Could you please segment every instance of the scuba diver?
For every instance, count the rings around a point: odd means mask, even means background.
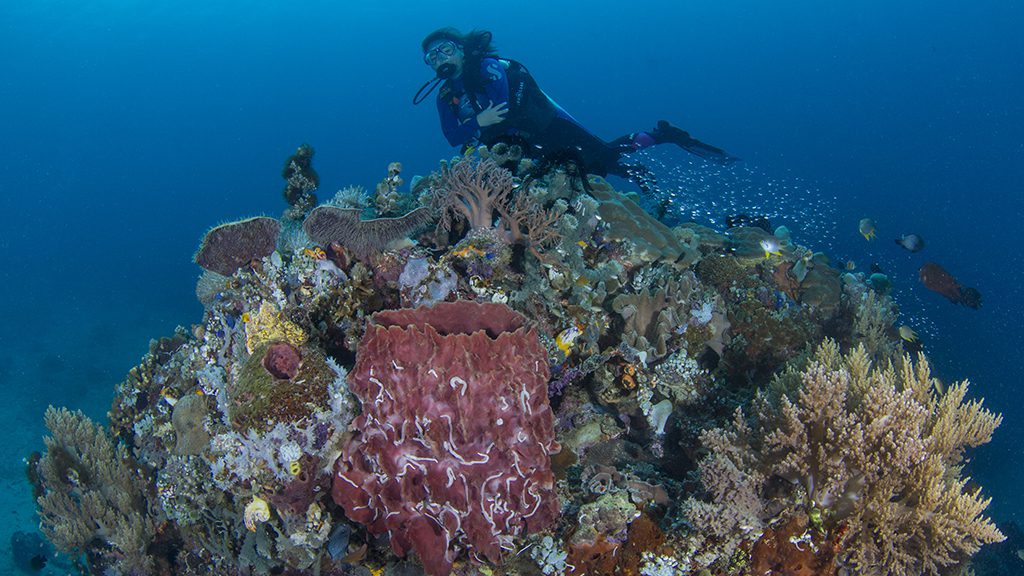
[[[654,130],[628,134],[608,142],[591,133],[542,91],[525,67],[514,60],[498,57],[489,32],[476,30],[464,35],[454,28],[444,27],[430,33],[422,41],[423,61],[435,71],[436,76],[422,86],[414,98],[414,104],[419,104],[440,84],[436,102],[443,132],[450,145],[465,149],[478,145],[492,146],[500,142],[520,145],[525,156],[545,162],[571,162],[584,173],[606,176],[610,174],[633,180],[646,192],[653,188],[653,177],[643,166],[623,164],[624,155],[658,144],[672,143],[697,156],[716,163],[726,164],[739,160],[720,149],[696,140],[686,132],[661,119]]]

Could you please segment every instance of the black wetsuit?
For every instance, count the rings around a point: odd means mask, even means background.
[[[532,158],[546,159],[561,163],[574,162],[587,173],[603,176],[610,174],[633,180],[645,191],[654,188],[653,175],[641,165],[624,165],[621,160],[624,155],[656,144],[673,143],[687,151],[710,161],[725,164],[738,160],[722,150],[694,139],[687,133],[662,120],[654,131],[628,134],[609,142],[591,133],[542,91],[524,66],[512,60],[486,57],[480,61],[477,87],[468,90],[463,77],[446,80],[437,96],[437,105],[443,131],[451,146],[465,147],[476,144],[491,146],[502,141],[522,143],[525,155]],[[507,103],[507,113],[503,121],[481,129],[476,116],[487,107]]]
[[[527,143],[526,154],[532,158],[555,154],[570,154],[579,158],[586,172],[603,176],[610,174],[626,176],[625,167],[619,163],[622,155],[656,143],[645,133],[627,135],[612,142],[607,142],[590,132],[543,92],[521,64],[506,59],[484,58],[480,64],[481,87],[468,91],[462,78],[447,80],[438,95],[437,104],[443,133],[452,146],[466,146],[476,144],[491,145],[503,141],[517,141]],[[506,102],[508,109],[505,120],[494,125],[481,128],[475,118],[483,109]]]

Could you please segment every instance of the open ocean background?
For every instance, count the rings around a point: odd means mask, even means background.
[[[1006,418],[991,444],[973,452],[969,472],[993,499],[989,512],[999,521],[1020,520],[1024,507],[1024,404],[1022,397],[1024,289],[1024,3],[1015,0],[811,2],[525,1],[509,4],[449,2],[332,2],[56,1],[0,2],[0,430],[0,573],[13,573],[7,543],[14,530],[33,530],[37,522],[22,459],[42,446],[42,415],[48,404],[69,406],[104,420],[115,386],[147,351],[149,341],[201,320],[194,289],[200,270],[190,259],[207,227],[260,212],[277,217],[283,209],[281,167],[300,143],[313,144],[322,200],[349,184],[372,189],[392,160],[404,163],[404,177],[428,173],[453,152],[442,138],[432,101],[413,108],[411,95],[432,75],[420,58],[419,39],[438,26],[490,29],[502,54],[526,63],[547,93],[597,134],[608,139],[652,126],[662,117],[747,161],[728,170],[710,169],[676,149],[651,152],[645,160],[661,177],[663,193],[674,196],[675,217],[717,223],[728,213],[766,214],[791,228],[797,242],[866,268],[875,261],[892,277],[903,321],[921,333],[936,373],[946,381],[970,378],[974,393]],[[926,261],[936,261],[985,296],[980,311],[957,307],[919,285],[916,269]],[[925,251],[910,255],[892,241],[911,231],[925,237]],[[857,221],[866,215],[878,222],[878,239],[869,243],[857,234]]]

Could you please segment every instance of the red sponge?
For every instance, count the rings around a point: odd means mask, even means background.
[[[365,524],[373,535],[390,532],[392,549],[400,556],[415,550],[429,576],[449,575],[454,557],[465,548],[479,561],[499,562],[503,550],[512,551],[514,537],[546,528],[557,516],[559,509],[549,455],[558,451],[547,393],[547,356],[533,329],[526,329],[523,317],[504,305],[458,301],[427,307],[380,312],[371,317],[349,378],[350,387],[362,404],[362,413],[352,424],[356,433],[335,464],[332,496],[351,520]]]

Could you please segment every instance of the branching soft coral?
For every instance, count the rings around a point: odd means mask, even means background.
[[[863,347],[843,356],[834,342],[822,343],[809,365],[801,371],[791,370],[780,377],[775,389],[790,389],[785,394],[761,394],[756,402],[754,424],[748,427],[740,413],[732,428],[707,431],[701,439],[712,452],[701,465],[701,477],[719,517],[733,519],[716,531],[724,541],[737,541],[755,522],[748,517],[755,512],[767,523],[806,513],[812,520],[810,529],[825,533],[838,548],[838,562],[865,574],[939,574],[941,568],[965,561],[984,544],[1004,539],[991,521],[982,515],[989,502],[976,490],[966,490],[967,478],[960,478],[963,450],[988,442],[1002,417],[983,408],[980,401],[965,401],[968,382],[958,382],[941,395],[923,354],[914,363],[909,356],[875,367]],[[707,503],[690,502],[691,520],[707,517]],[[738,482],[716,478],[726,469],[748,481]],[[726,494],[715,487],[729,484],[735,489]],[[749,504],[756,498],[762,502],[760,509]],[[789,480],[781,489],[778,479]],[[742,502],[743,511],[732,511]]]
[[[486,229],[492,227],[494,211],[504,212],[513,188],[512,174],[490,159],[464,158],[442,167],[440,185],[435,191],[432,202],[441,213],[440,226],[446,230],[450,228],[453,216],[465,218],[471,229]]]
[[[512,174],[490,158],[479,158],[465,157],[449,164],[443,164],[438,184],[431,193],[430,204],[440,215],[438,229],[442,231],[450,230],[454,222],[461,219],[466,221],[472,231],[496,231],[505,241],[524,243],[536,252],[556,244],[560,239],[556,226],[559,215],[556,211],[544,209],[536,200],[525,192],[513,194],[514,184]],[[495,223],[495,216],[499,217],[499,222]]]
[[[124,446],[115,442],[103,428],[81,413],[51,407],[46,411],[45,422],[53,436],[44,438],[48,452],[39,460],[36,472],[41,493],[37,500],[42,533],[61,551],[78,554],[93,550],[109,557],[108,562],[122,574],[148,574],[153,572],[152,558],[146,554],[156,530],[146,499],[146,481],[137,469]]]

